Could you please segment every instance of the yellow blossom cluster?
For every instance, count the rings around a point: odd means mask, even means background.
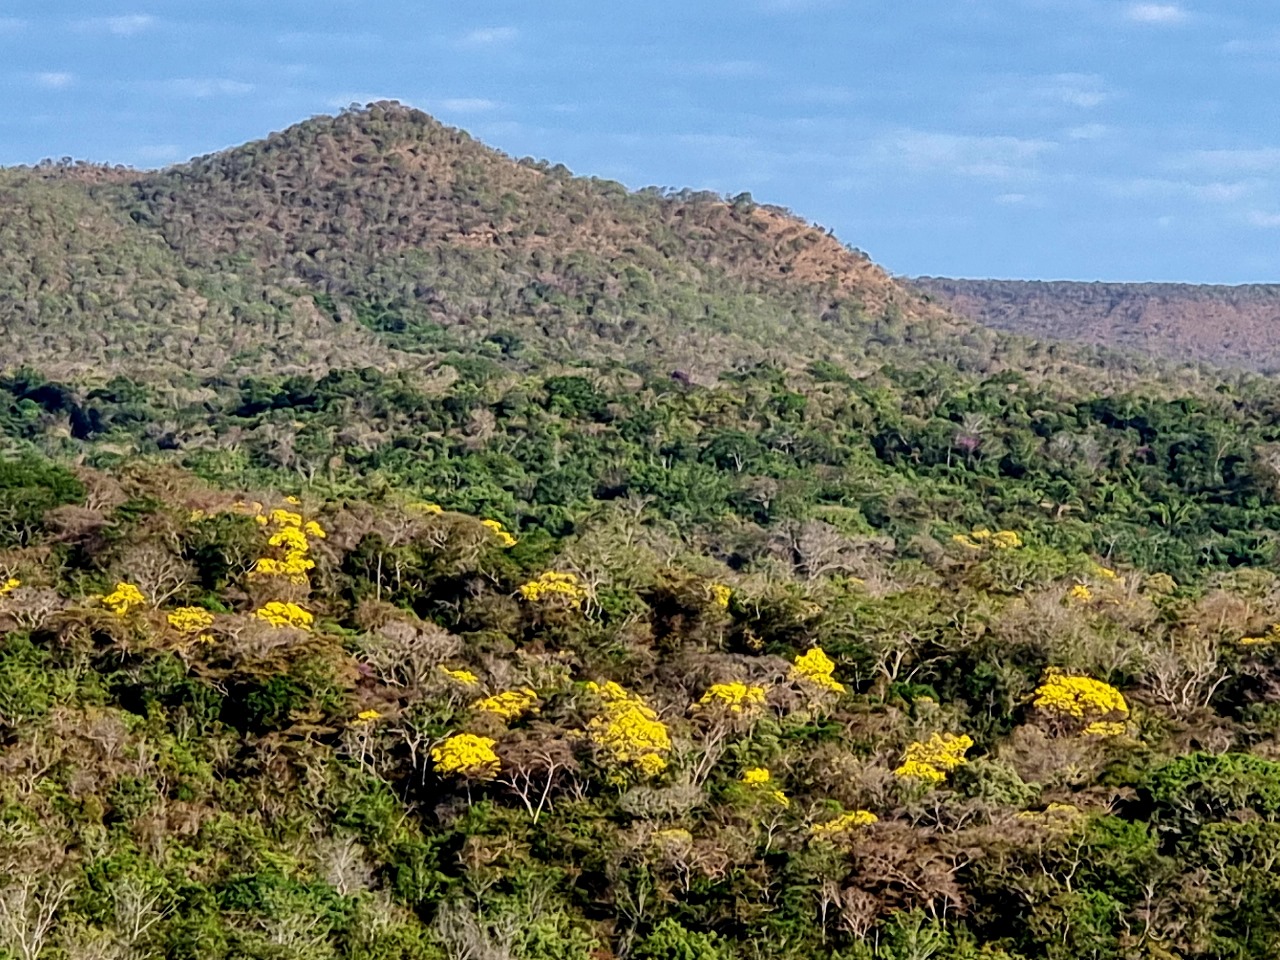
[[[19,588],[22,584],[21,580],[15,577],[11,577],[0,583],[0,596],[10,593]]]
[[[496,776],[500,768],[500,761],[494,750],[496,743],[494,739],[466,733],[461,733],[448,738],[432,749],[431,756],[436,771],[442,775],[459,776],[477,779],[489,779]]]
[[[356,719],[357,725],[368,725],[381,718],[381,713],[374,709],[366,709],[358,713]]]
[[[1249,646],[1265,646],[1280,643],[1280,624],[1272,624],[1265,634],[1257,636],[1252,636],[1242,637],[1239,642],[1244,645]]]
[[[166,619],[172,629],[188,638],[192,638],[201,643],[210,644],[214,642],[214,637],[206,632],[213,624],[215,619],[213,614],[209,611],[198,607],[182,607],[168,613]]]
[[[545,572],[536,579],[523,584],[519,589],[520,594],[526,601],[537,602],[555,599],[563,599],[577,607],[588,595],[587,591],[574,573]]]
[[[1081,732],[1081,737],[1097,737],[1101,738],[1121,736],[1126,732],[1125,723],[1113,721],[1094,721],[1087,725]]]
[[[972,531],[969,535],[959,534],[952,536],[953,541],[969,549],[980,550],[988,548],[996,550],[1008,550],[1020,548],[1024,545],[1020,536],[1016,531],[1004,530],[993,532],[985,528],[979,528]]]
[[[1124,732],[1123,720],[1128,717],[1129,708],[1121,692],[1107,683],[1085,676],[1070,675],[1056,669],[1050,669],[1034,694],[1033,705],[1053,720],[1071,722],[1078,726],[1082,734],[1090,736],[1117,736]]]
[[[188,634],[197,634],[210,628],[214,622],[214,616],[210,611],[197,607],[182,607],[168,613],[166,618],[170,626],[179,633]]]
[[[1094,564],[1094,573],[1102,579],[1115,582],[1120,579],[1119,574],[1113,569]]]
[[[441,665],[439,669],[447,678],[465,687],[471,687],[478,686],[480,681],[476,674],[463,668],[451,669]]]
[[[1093,593],[1087,584],[1076,584],[1071,589],[1068,596],[1071,601],[1082,604],[1087,604],[1093,600]]]
[[[832,839],[849,834],[858,829],[873,825],[879,821],[878,815],[866,810],[856,810],[842,815],[826,822],[813,824],[810,828],[811,835],[820,839]]]
[[[505,722],[513,721],[536,709],[539,703],[539,698],[534,690],[527,688],[506,691],[475,701],[470,705],[473,710],[492,714]]]
[[[270,601],[255,612],[254,616],[274,627],[281,628],[289,627],[304,630],[309,630],[314,620],[313,615],[303,608],[291,602]]]
[[[296,584],[305,585],[309,583],[308,574],[315,566],[314,561],[310,558],[311,538],[324,539],[327,534],[316,521],[305,521],[300,513],[282,509],[274,509],[268,514],[257,513],[254,518],[260,525],[274,527],[267,544],[274,549],[275,555],[260,557],[248,576],[252,578],[283,577]]]
[[[586,688],[603,702],[601,711],[589,721],[587,731],[590,740],[603,750],[614,763],[631,768],[647,779],[656,776],[666,769],[672,745],[668,730],[655,711],[639,697],[628,692],[615,682],[609,681],[604,684],[588,683]]]
[[[765,704],[765,691],[763,687],[735,681],[734,682],[713,684],[696,703],[692,705],[692,709],[719,709],[735,714],[752,713]]]
[[[900,778],[918,780],[931,783],[943,782],[950,771],[966,763],[965,753],[975,744],[969,735],[935,734],[926,741],[916,741],[907,748],[903,762],[893,773]]]
[[[833,676],[835,664],[820,647],[814,647],[804,654],[797,656],[789,673],[789,679],[840,695],[845,691],[844,685],[835,680]]]
[[[782,807],[789,807],[791,803],[790,799],[779,789],[774,786],[771,773],[766,767],[754,767],[744,771],[741,780],[743,785],[753,790],[757,790],[768,796],[771,801]]]
[[[112,593],[106,595],[101,598],[102,604],[116,616],[122,618],[128,615],[131,610],[145,603],[145,597],[137,586],[126,582],[119,582]]]
[[[409,504],[405,507],[408,511],[432,515],[438,515],[443,513],[443,508],[438,504],[431,502],[414,502]]]
[[[711,599],[715,605],[725,609],[729,607],[732,594],[731,588],[726,585],[719,583],[714,583],[710,585]]]
[[[509,548],[515,545],[518,541],[506,530],[501,522],[493,519],[481,520],[483,526],[487,527],[499,541],[503,547]]]

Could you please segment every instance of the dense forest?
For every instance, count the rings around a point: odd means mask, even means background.
[[[155,173],[57,163],[0,174],[0,319],[13,346],[0,385],[0,958],[357,960],[1246,960],[1280,955],[1280,391],[1267,380],[991,332],[933,305],[821,230],[742,197],[625,189],[537,161],[512,161],[414,111],[383,103],[306,123],[258,143]]]
[[[1196,361],[1272,373],[1280,369],[1280,284],[1225,286],[1160,283],[1102,283],[1098,282],[969,280],[927,277],[911,281],[912,285],[946,307],[993,328],[1033,336],[1136,350],[1175,361]]]

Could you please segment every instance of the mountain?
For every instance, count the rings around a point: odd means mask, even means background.
[[[111,371],[179,377],[192,373],[297,372],[361,365],[424,369],[444,352],[479,350],[499,359],[520,353],[523,366],[588,359],[647,370],[680,368],[693,378],[768,358],[858,364],[879,345],[927,341],[958,356],[990,352],[991,336],[935,307],[825,232],[775,208],[695,192],[628,191],[616,183],[572,176],[563,167],[507,157],[409,107],[385,103],[311,120],[254,143],[154,173],[70,164],[4,171],[0,191],[6,222],[0,237],[0,331],[17,348],[7,359],[72,376]]]
[[[1219,286],[1159,283],[1087,283],[1055,281],[960,280],[925,276],[910,281],[912,286],[931,297],[938,305],[993,328],[1029,336],[1118,348],[1179,362],[1197,362],[1269,372],[1280,370],[1280,285]]]

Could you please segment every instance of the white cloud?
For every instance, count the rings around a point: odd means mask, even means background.
[[[483,98],[452,98],[439,101],[438,106],[442,111],[450,113],[469,114],[489,112],[497,109],[502,105],[495,101]]]
[[[1203,150],[1192,152],[1174,161],[1172,165],[1179,168],[1203,170],[1216,172],[1257,173],[1268,173],[1280,171],[1280,148],[1267,147],[1262,148]]]
[[[1029,198],[1027,194],[1019,193],[1007,193],[999,195],[994,198],[996,203],[1000,205],[1017,205],[1026,203]]]
[[[1157,3],[1133,3],[1126,10],[1126,18],[1135,23],[1167,25],[1181,23],[1187,20],[1189,16],[1185,10],[1175,4]]]
[[[1068,138],[1074,140],[1095,140],[1103,138],[1110,132],[1110,128],[1106,125],[1094,123],[1081,125],[1070,128],[1066,131]]]
[[[1042,96],[1059,101],[1066,105],[1085,109],[1092,109],[1111,99],[1111,95],[1104,87],[1102,77],[1092,74],[1064,73],[1051,76],[1042,84],[1037,92]]]
[[[1054,142],[1038,139],[1027,139],[1008,136],[980,136],[912,131],[905,131],[882,139],[873,148],[875,158],[884,163],[915,172],[941,172],[960,176],[1000,180],[1031,173],[1037,160],[1056,146]]]
[[[1265,186],[1264,182],[1259,180],[1199,182],[1151,177],[1137,177],[1112,181],[1106,184],[1107,190],[1113,195],[1125,198],[1140,198],[1179,199],[1215,204],[1232,204],[1255,194]]]
[[[745,60],[728,60],[726,61],[708,61],[673,65],[672,70],[679,73],[699,76],[734,79],[763,75],[767,71],[759,62]]]
[[[1252,225],[1256,227],[1271,229],[1280,228],[1280,213],[1275,213],[1257,210],[1253,210],[1248,212],[1246,219]]]
[[[1113,99],[1115,95],[1101,75],[1088,73],[1059,73],[1044,75],[1009,74],[993,78],[992,84],[972,97],[972,105],[981,114],[998,120],[1021,119],[1052,120],[1082,111],[1093,110]]]
[[[74,74],[67,72],[41,72],[33,75],[32,79],[37,85],[46,89],[57,90],[69,88],[76,82]]]
[[[219,96],[235,96],[247,94],[254,90],[254,85],[234,80],[215,78],[177,78],[163,82],[165,91],[175,96],[203,99]]]
[[[519,32],[517,28],[508,26],[477,29],[467,34],[459,40],[461,45],[470,47],[489,46],[510,43],[518,38]]]
[[[78,29],[95,32],[106,33],[116,36],[125,37],[134,36],[150,29],[156,25],[157,21],[154,16],[142,14],[125,15],[95,18],[78,21],[75,25]]]

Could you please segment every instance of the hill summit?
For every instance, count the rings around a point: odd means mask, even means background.
[[[872,340],[983,338],[973,324],[955,320],[829,234],[774,207],[694,191],[629,190],[614,182],[573,176],[561,165],[512,159],[412,108],[388,101],[304,122],[268,138],[152,173],[63,164],[0,172],[0,204],[7,212],[0,233],[0,328],[18,348],[12,359],[73,377],[111,369],[144,376],[306,371],[373,364],[386,368],[423,367],[442,352],[480,350],[528,364],[594,359],[635,368],[668,366],[698,376],[767,358],[857,363]]]

